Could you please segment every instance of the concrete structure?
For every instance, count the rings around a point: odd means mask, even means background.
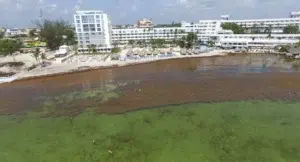
[[[21,35],[27,35],[28,37],[30,30],[31,29],[22,29],[14,28],[12,29],[6,29],[5,33],[5,37],[11,37]]]
[[[94,45],[96,45],[96,50],[99,52],[110,52],[112,47],[111,46],[111,22],[107,14],[101,11],[97,10],[93,10],[91,11],[76,11],[76,13],[74,16],[74,23],[76,30],[77,37],[79,49],[79,51],[88,51],[88,47],[93,44]]]
[[[229,48],[274,48],[279,45],[286,45],[293,44],[299,42],[300,34],[274,34],[270,36],[269,38],[267,34],[225,34],[221,35],[217,35],[215,39],[216,39],[217,45],[222,47]]]
[[[118,42],[120,44],[124,44],[128,43],[129,40],[133,40],[137,41],[142,40],[149,41],[152,39],[162,39],[169,40],[178,39],[185,35],[183,28],[179,27],[175,27],[177,28],[143,28],[123,29],[113,29],[112,32],[112,39],[114,42]]]
[[[137,27],[140,28],[149,28],[153,27],[152,20],[150,20],[143,18],[145,19],[138,20],[137,23]]]
[[[288,18],[268,19],[260,19],[238,20],[230,20],[230,15],[222,15],[220,20],[201,20],[196,23],[191,23],[183,21],[181,23],[181,27],[140,27],[116,27],[110,31],[110,23],[107,24],[108,33],[104,33],[110,38],[110,33],[111,35],[111,41],[118,44],[127,44],[130,40],[139,41],[144,41],[148,42],[152,39],[164,39],[167,41],[175,40],[187,35],[187,33],[192,32],[196,33],[199,39],[202,42],[214,41],[216,45],[231,48],[273,48],[274,46],[281,45],[292,44],[299,41],[300,35],[296,34],[283,34],[284,27],[291,25],[296,25],[300,26],[300,13],[296,12],[292,12]],[[97,15],[94,11],[78,11],[74,18],[79,44],[85,47],[89,44],[97,44],[92,42],[90,37],[92,37],[91,31],[82,31],[84,26],[82,25],[90,26],[87,24],[82,22],[82,16]],[[236,23],[249,30],[254,28],[259,30],[262,34],[235,34],[230,30],[223,30],[221,26],[227,22]],[[263,33],[265,29],[269,28],[272,27],[272,32],[271,37]],[[100,15],[107,15],[100,11],[98,11]],[[110,39],[107,39],[107,44],[109,44]],[[83,37],[88,36],[88,40]],[[87,12],[93,13],[88,15]]]

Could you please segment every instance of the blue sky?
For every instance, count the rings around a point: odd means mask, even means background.
[[[300,0],[0,0],[0,26],[15,27],[32,27],[33,25],[31,21],[39,18],[40,12],[39,10],[42,9],[44,18],[52,18],[50,19],[62,18],[72,22],[72,16],[76,10],[89,10],[93,9],[97,10],[101,10],[108,13],[111,19],[113,24],[132,24],[141,18],[152,18],[154,23],[170,23],[173,21],[181,21],[183,20],[196,22],[201,19],[219,19],[221,14],[230,14],[232,19],[255,18],[272,18],[287,17],[290,11],[300,11]]]

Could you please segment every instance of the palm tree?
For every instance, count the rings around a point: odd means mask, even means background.
[[[44,54],[46,53],[42,53],[41,56],[42,61],[43,60],[47,59],[46,55]]]
[[[88,51],[90,54],[92,51],[92,46],[91,45],[87,45]]]
[[[261,33],[261,29],[265,28],[264,27],[264,22],[261,22],[260,25],[260,29],[261,27],[260,31]]]
[[[146,40],[142,40],[141,43],[145,46],[143,47],[147,47],[147,43]]]
[[[33,29],[29,31],[29,35],[30,37],[34,37],[35,35],[36,29]]]
[[[114,48],[117,48],[119,43],[118,41],[114,41],[113,44]]]
[[[98,47],[94,44],[91,44],[91,49],[93,53],[96,53],[97,52],[96,47]]]
[[[258,25],[257,24],[253,24],[251,28],[251,33],[254,34],[258,34],[259,32]]]
[[[174,33],[175,35],[175,39],[177,39],[178,29],[176,28]]]
[[[137,43],[139,46],[139,47],[144,43],[140,40],[138,40]]]
[[[40,52],[40,48],[36,48],[34,54],[33,52],[34,59],[35,57],[37,64],[39,62]]]
[[[271,38],[272,36],[271,37],[272,31],[272,25],[269,25],[268,28],[266,28],[264,32],[268,34],[267,38]]]
[[[133,48],[135,41],[133,40],[129,40],[128,43],[128,45],[129,43],[132,47]]]

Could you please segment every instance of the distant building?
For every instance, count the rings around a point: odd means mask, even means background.
[[[229,20],[229,17],[231,16],[227,15],[221,15],[221,20]]]
[[[83,50],[88,50],[89,45],[94,44],[97,46],[96,50],[104,50],[111,49],[111,42],[118,42],[118,44],[127,44],[131,41],[138,42],[149,42],[154,39],[163,39],[168,42],[172,42],[186,36],[189,32],[193,32],[197,34],[198,38],[202,42],[206,43],[209,41],[215,42],[215,45],[228,48],[272,48],[276,46],[293,44],[299,41],[300,34],[284,34],[283,29],[289,25],[298,25],[300,28],[300,13],[296,12],[290,13],[290,17],[284,18],[253,19],[235,20],[229,19],[229,15],[222,15],[221,19],[211,20],[200,20],[194,23],[182,21],[179,26],[166,25],[154,26],[153,25],[151,20],[143,19],[138,21],[136,26],[132,25],[117,25],[112,29],[107,14],[101,11],[77,11],[74,17],[75,24],[79,47],[82,47]],[[228,22],[235,23],[250,31],[253,29],[259,30],[258,34],[252,34],[251,32],[247,32],[247,34],[235,34],[230,30],[225,30],[222,28],[222,24]],[[271,25],[272,32],[271,36],[264,32],[265,30],[270,28]]]
[[[78,40],[79,52],[84,52],[88,51],[88,47],[92,44],[96,46],[96,50],[99,52],[110,52],[112,48],[111,43],[111,31],[112,29],[111,22],[107,14],[101,11],[97,10],[92,10],[90,11],[76,11],[75,15],[74,16],[74,24],[75,24],[77,40]]]
[[[20,35],[24,35],[28,36],[30,31],[31,30],[26,29],[22,29],[15,28],[11,29],[6,29],[5,34],[6,37],[11,37]]]
[[[291,12],[290,14],[290,18],[300,18],[300,12],[299,11],[297,12]]]
[[[152,20],[150,20],[143,18],[145,19],[138,20],[137,23],[137,27],[140,28],[149,28],[153,27]]]

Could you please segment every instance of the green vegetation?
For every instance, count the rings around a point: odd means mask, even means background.
[[[15,52],[20,51],[18,50],[22,47],[22,43],[20,41],[12,39],[0,39],[0,55],[11,55]]]
[[[225,22],[227,23],[224,23],[221,25],[222,29],[227,30],[232,30],[234,34],[243,34],[245,33],[245,29],[239,25],[235,23]]]
[[[196,34],[197,33],[189,32],[187,36],[183,36],[178,42],[178,45],[182,48],[193,48],[196,44],[198,42],[198,38]]]
[[[132,48],[135,42],[134,40],[129,40],[128,43],[130,46],[131,44]]]
[[[181,23],[178,23],[172,22],[172,24],[158,24],[152,27],[155,28],[168,27],[181,27]]]
[[[150,39],[150,43],[152,47],[153,48],[162,48],[166,42],[165,39],[152,39],[151,41]]]
[[[231,102],[226,103],[206,104],[190,104],[164,107],[115,115],[99,115],[91,113],[85,113],[75,117],[43,118],[24,116],[0,116],[0,128],[1,137],[0,154],[1,162],[21,161],[26,162],[40,161],[47,162],[67,162],[97,161],[116,162],[124,161],[139,162],[143,161],[156,162],[188,162],[195,161],[224,162],[247,161],[264,162],[268,161],[279,162],[298,161],[300,157],[299,150],[299,121],[300,107],[299,103],[252,102]]]
[[[78,105],[82,105],[84,103],[88,103],[84,105],[86,105],[89,107],[94,104],[94,106],[102,103],[109,100],[110,99],[119,97],[122,93],[119,88],[125,86],[129,84],[138,84],[139,82],[137,79],[136,81],[118,82],[111,81],[107,81],[101,82],[101,87],[99,88],[93,88],[89,87],[89,84],[85,85],[82,86],[84,86],[84,90],[80,90],[68,93],[63,94],[53,97],[41,97],[36,99],[36,100],[41,102],[40,108],[34,110],[36,110],[33,114],[40,116],[56,116],[62,113],[65,114],[67,113],[76,114],[76,112],[72,112],[72,109],[78,109],[76,108],[82,109],[86,109],[83,107],[78,106]]]
[[[258,24],[253,24],[250,30],[251,30],[250,33],[253,34],[260,34],[260,30]]]
[[[71,45],[75,43],[75,41],[74,32],[69,23],[63,20],[45,20],[41,21],[36,21],[35,23],[41,31],[40,30],[40,35],[42,39],[42,41],[44,41],[47,43],[47,47],[51,49],[51,50],[55,50],[60,46],[64,44]]]
[[[33,54],[34,58],[35,58],[37,63],[39,62],[40,52],[40,48],[36,48]]]
[[[94,44],[89,44],[91,45],[87,45],[89,53],[95,53],[93,54],[97,53],[97,49],[95,48],[98,47]]]
[[[29,36],[31,37],[35,37],[36,35],[37,30],[35,29],[33,29],[29,31]]]
[[[279,52],[289,52],[289,47],[287,46],[281,46],[279,50]]]
[[[264,31],[265,34],[269,34],[267,36],[267,38],[271,38],[272,36],[272,27],[270,24]]]
[[[288,34],[298,34],[299,32],[299,27],[296,25],[289,25],[285,27],[284,26],[283,33]]]
[[[0,38],[1,40],[4,36],[4,32],[1,32],[0,30]]]
[[[122,50],[118,47],[114,47],[113,49],[112,47],[112,53],[120,53],[121,51]]]

